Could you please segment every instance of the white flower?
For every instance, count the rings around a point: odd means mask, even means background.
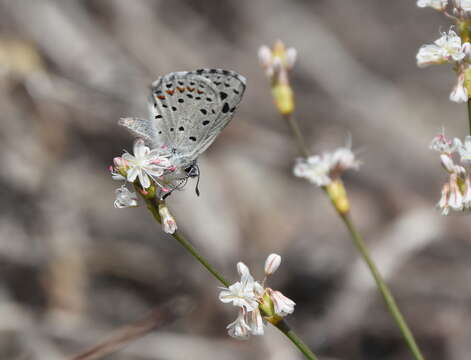
[[[281,256],[273,253],[268,256],[265,262],[265,266],[264,268],[265,272],[265,275],[272,275],[279,267],[281,263]]]
[[[249,313],[248,316],[248,324],[250,327],[250,331],[252,335],[259,336],[264,334],[264,330],[265,322],[260,313],[260,310],[257,308]]]
[[[437,206],[440,210],[441,208],[442,215],[446,215],[445,216],[449,214],[449,208],[448,203],[450,192],[450,187],[448,183],[445,183],[443,187],[442,186],[441,196],[439,202],[438,201]]]
[[[295,302],[285,296],[280,292],[269,289],[269,293],[274,305],[275,313],[279,316],[283,317],[294,312]]]
[[[247,266],[243,262],[238,262],[237,267],[241,280],[232,285],[227,288],[223,288],[219,295],[219,299],[224,303],[230,303],[239,308],[238,316],[236,320],[227,326],[229,335],[241,339],[246,339],[251,335],[263,335],[266,321],[263,316],[267,319],[279,318],[291,314],[294,310],[295,303],[279,292],[269,288],[265,288],[253,278]],[[272,274],[278,268],[282,258],[276,254],[270,254],[265,262],[265,270],[266,276],[263,282],[264,285],[268,275]]]
[[[360,164],[351,150],[347,147],[337,148],[334,152],[329,153],[325,153],[320,156],[317,155],[308,157],[307,159],[297,159],[293,172],[295,176],[302,177],[319,186],[327,186],[335,179],[341,176],[344,171],[348,169],[358,169]]]
[[[417,2],[417,6],[422,8],[426,7],[430,7],[435,9],[438,10],[443,10],[447,5],[448,0],[418,0]]]
[[[464,144],[462,144],[460,140],[456,139],[459,144],[458,149],[459,155],[460,153],[461,161],[462,163],[469,164],[471,163],[471,135],[470,137],[469,135],[465,137]]]
[[[246,315],[246,311],[242,308],[239,312],[238,316],[235,321],[231,323],[226,327],[228,330],[228,334],[232,337],[242,340],[245,340],[249,338],[251,332],[251,328],[250,327],[247,323],[245,319]]]
[[[265,45],[261,46],[258,51],[258,56],[260,63],[265,70],[267,76],[271,78],[275,75],[279,76],[275,81],[280,81],[287,82],[287,70],[290,70],[294,65],[296,61],[297,57],[297,53],[296,49],[292,48],[286,48],[283,42],[279,40],[275,42],[275,43],[272,49]]]
[[[124,185],[119,188],[115,190],[116,195],[116,199],[114,202],[114,207],[116,208],[137,207],[138,205],[137,200],[137,196],[134,192],[130,192]]]
[[[467,209],[470,209],[471,207],[471,181],[470,176],[467,176],[465,182],[466,189],[464,193],[463,200],[464,207]]]
[[[465,168],[459,165],[455,164],[450,154],[445,153],[441,153],[440,156],[441,163],[445,170],[450,173],[463,174],[466,172]]]
[[[443,33],[441,37],[432,44],[423,45],[419,50],[416,57],[417,59],[417,65],[420,67],[425,67],[432,64],[440,64],[448,62],[459,61],[463,60],[466,55],[465,51],[468,45],[461,45],[461,39],[451,28],[448,33]]]
[[[442,129],[442,133],[434,137],[431,142],[429,148],[432,150],[442,153],[451,154],[455,152],[461,143],[459,139],[455,138],[453,141],[446,137],[443,130]]]
[[[134,156],[128,153],[123,154],[122,159],[124,159],[128,167],[127,172],[127,180],[130,182],[134,182],[138,177],[140,183],[144,189],[150,187],[152,178],[155,182],[155,179],[163,175],[165,170],[172,166],[169,161],[167,155],[162,155],[161,150],[159,148],[151,150],[145,145],[143,139],[137,139],[134,144]]]
[[[455,174],[451,174],[450,177],[450,191],[448,199],[448,205],[452,210],[459,211],[463,210],[463,195],[457,182],[457,175]]]
[[[464,85],[464,73],[461,73],[458,77],[458,81],[457,83],[450,94],[449,99],[454,102],[459,103],[463,103],[468,101],[468,91],[466,87]]]
[[[161,218],[162,227],[164,232],[171,234],[175,233],[177,229],[177,224],[174,218],[171,214],[168,208],[165,204],[166,203],[162,203],[160,204],[159,205],[159,214]]]
[[[237,266],[239,273],[241,276],[241,280],[231,285],[227,288],[223,288],[219,295],[219,299],[224,303],[228,303],[232,302],[234,306],[245,308],[248,312],[258,308],[258,304],[257,299],[254,292],[254,286],[255,282],[248,269],[246,265],[241,262],[239,262]]]

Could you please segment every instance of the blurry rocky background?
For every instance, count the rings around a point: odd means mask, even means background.
[[[471,219],[465,216],[444,218],[433,208],[446,177],[435,153],[428,151],[428,143],[444,124],[449,135],[464,137],[467,128],[465,106],[450,103],[447,98],[456,78],[447,66],[419,70],[414,63],[419,45],[435,40],[448,26],[447,20],[432,9],[418,9],[412,0],[223,1],[77,0],[0,0],[0,360],[65,359],[90,347],[120,327],[145,317],[151,310],[166,315],[169,308],[180,309],[153,332],[108,358],[122,360],[179,359],[300,359],[300,354],[275,328],[268,327],[266,336],[241,343],[226,336],[225,326],[237,316],[235,310],[217,301],[218,283],[155,224],[145,208],[117,210],[113,208],[115,184],[106,170],[113,157],[132,147],[132,137],[116,123],[123,116],[145,116],[149,84],[158,76],[173,71],[213,67],[236,70],[248,78],[248,90],[232,123],[201,158],[201,197],[196,197],[193,182],[168,200],[182,230],[230,280],[236,280],[236,261],[245,261],[260,279],[265,257],[271,252],[281,253],[284,262],[271,283],[297,302],[296,312],[287,319],[322,359],[412,359],[344,230],[321,191],[291,174],[296,151],[286,124],[281,121],[272,103],[268,83],[256,57],[258,46],[280,40],[298,49],[299,59],[291,76],[297,95],[297,116],[313,153],[341,146],[351,134],[354,149],[363,162],[362,170],[346,175],[354,216],[428,359],[469,360],[471,351]]]

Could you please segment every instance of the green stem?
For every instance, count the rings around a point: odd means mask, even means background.
[[[303,354],[307,359],[314,360],[318,360],[318,359],[314,354],[306,345],[288,325],[284,320],[280,320],[276,325],[273,325],[278,328],[283,334],[289,338],[292,342]]]
[[[471,98],[469,99],[468,98],[467,104],[468,118],[469,128],[469,132],[471,136]]]
[[[299,151],[300,155],[306,158],[310,155],[307,147],[305,144],[304,139],[302,135],[297,122],[293,114],[289,114],[283,116],[288,123],[288,124],[293,135]]]
[[[409,348],[416,360],[425,360],[415,340],[413,335],[400,311],[392,294],[385,282],[371,257],[362,237],[356,229],[349,215],[339,213],[349,231],[355,245],[369,269],[384,300],[388,309],[398,326]]]
[[[215,270],[213,266],[209,264],[207,260],[201,255],[198,252],[185,237],[177,231],[171,236],[176,240],[221,283],[226,287],[229,287],[230,283],[219,272]],[[293,330],[291,330],[284,320],[280,320],[275,326],[288,337],[291,341],[303,354],[308,360],[318,360],[317,358],[308,347],[297,335]],[[161,218],[158,209],[158,205],[155,198],[151,199],[144,197],[147,207],[152,214],[155,220],[161,225]]]

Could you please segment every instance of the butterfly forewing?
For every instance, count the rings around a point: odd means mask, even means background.
[[[152,87],[152,99],[154,107],[152,114],[155,120],[157,134],[163,136],[163,141],[178,154],[188,155],[195,149],[199,148],[201,143],[207,138],[212,126],[217,121],[221,106],[217,91],[209,80],[201,76],[187,72],[178,72],[169,74],[157,80]]]

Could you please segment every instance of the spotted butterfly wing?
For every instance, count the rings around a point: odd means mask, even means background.
[[[155,121],[155,142],[168,145],[182,164],[191,164],[214,140],[231,119],[236,108],[240,101],[245,89],[245,79],[237,73],[231,71],[215,69],[202,69],[190,72],[177,72],[166,75],[155,81],[152,86],[151,103],[152,115]]]

